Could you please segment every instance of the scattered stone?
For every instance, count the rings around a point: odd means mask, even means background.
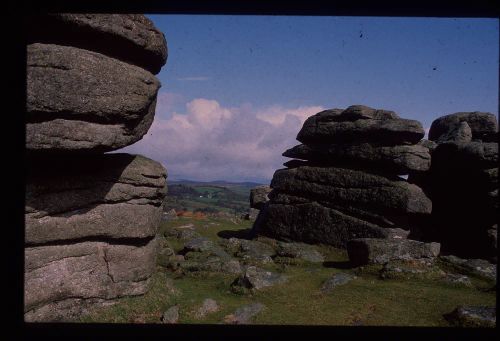
[[[250,266],[245,269],[244,273],[233,282],[233,286],[237,286],[249,289],[254,289],[259,290],[268,287],[284,283],[288,280],[287,276],[275,273],[258,268],[254,266]]]
[[[472,287],[472,282],[471,282],[469,277],[465,275],[455,274],[449,273],[445,276],[444,280],[449,283],[468,287]]]
[[[268,244],[264,243],[258,241],[234,238],[231,238],[227,240],[221,241],[221,243],[226,250],[230,253],[246,262],[252,263],[256,263],[265,264],[273,262],[272,258],[276,253],[275,249]]]
[[[484,306],[459,306],[453,311],[444,317],[453,325],[463,327],[496,327],[496,307]]]
[[[317,263],[324,262],[324,257],[320,252],[316,250],[314,246],[301,243],[289,243],[279,242],[278,247],[277,254],[283,257],[298,258],[310,262]]]
[[[239,308],[232,314],[225,316],[224,323],[231,324],[250,324],[252,318],[262,311],[266,307],[260,303],[253,303]]]
[[[203,237],[198,237],[193,239],[192,239],[185,243],[184,248],[188,251],[192,251],[199,252],[208,251],[213,249],[216,247],[215,243],[207,238]]]
[[[496,280],[497,273],[497,269],[496,265],[482,259],[463,259],[452,255],[446,256],[440,256],[439,259],[445,263],[452,266],[457,270],[466,273],[466,274],[470,273],[484,278]]]
[[[177,305],[175,305],[164,312],[161,318],[161,322],[167,324],[175,324],[178,322],[179,316],[179,306]]]
[[[322,293],[327,293],[334,289],[335,287],[346,284],[354,279],[358,278],[349,274],[343,273],[337,273],[339,274],[335,274],[328,279],[324,282],[321,288]]]
[[[219,307],[216,301],[212,299],[208,298],[203,301],[202,305],[196,312],[196,318],[203,318],[207,315],[218,311]]]
[[[425,258],[433,258],[438,256],[440,251],[440,243],[426,243],[413,240],[380,239],[372,238],[361,238],[352,240],[347,243],[347,250],[350,260],[353,265],[376,264],[383,264],[393,260],[407,260]]]
[[[201,237],[201,235],[194,230],[194,228],[173,227],[173,228],[166,230],[164,235],[168,238],[171,237],[184,241],[190,240]]]
[[[157,259],[157,264],[164,267],[168,267],[172,258],[170,257],[174,255],[174,250],[168,247],[165,248],[162,248],[158,254]]]
[[[399,279],[408,280],[417,278],[422,279],[437,279],[442,278],[446,275],[444,271],[435,266],[433,259],[424,259],[406,260],[395,260],[385,263],[378,276],[382,279]]]
[[[221,266],[221,272],[231,274],[240,274],[242,273],[242,269],[240,264],[239,261],[235,260],[227,260],[229,261],[224,261]]]
[[[268,245],[260,242],[255,241],[241,240],[240,250],[236,254],[236,256],[248,262],[255,262],[265,264],[273,262],[271,257],[275,255],[275,250]]]

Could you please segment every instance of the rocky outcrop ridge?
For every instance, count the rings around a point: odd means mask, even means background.
[[[441,117],[433,121],[428,137],[437,144],[432,151],[432,165],[429,171],[412,174],[409,180],[426,188],[433,201],[432,219],[427,224],[433,226],[426,231],[425,238],[440,241],[444,251],[464,258],[481,258],[496,261],[497,241],[498,183],[498,123],[495,115],[481,112],[462,112]]]
[[[327,110],[307,118],[297,137],[302,144],[283,152],[284,156],[300,159],[285,163],[286,168],[275,171],[271,184],[270,202],[260,213],[254,226],[256,233],[287,240],[296,240],[311,243],[325,243],[338,247],[346,248],[347,241],[358,238],[395,238],[394,229],[411,230],[419,216],[431,214],[432,202],[418,186],[409,183],[398,175],[408,174],[413,170],[428,170],[430,166],[430,155],[428,149],[418,143],[424,135],[424,130],[418,121],[402,119],[394,112],[355,105],[344,110],[338,109]],[[406,234],[398,234],[401,239]]]
[[[98,305],[112,304],[117,297],[144,294],[155,268],[158,242],[157,234],[166,190],[166,170],[159,163],[139,155],[119,154],[103,154],[129,145],[141,139],[153,122],[157,92],[161,84],[152,73],[157,73],[166,60],[167,54],[165,39],[146,17],[138,15],[78,14],[51,14],[32,17],[38,30],[28,29],[27,64],[27,108],[26,147],[28,152],[25,218],[25,321],[71,321]]]

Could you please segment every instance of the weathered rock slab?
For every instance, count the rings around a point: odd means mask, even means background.
[[[303,126],[297,136],[297,140],[303,143],[340,143],[363,142],[373,142],[393,145],[400,144],[414,144],[421,140],[424,136],[425,132],[420,122],[414,120],[400,119],[397,115],[390,111],[378,110],[366,107],[361,110],[351,107],[344,110],[338,109],[326,110],[310,117],[305,121]]]
[[[363,168],[370,169],[376,168],[381,170],[398,174],[407,174],[412,171],[426,171],[430,168],[431,160],[429,149],[423,146],[419,145],[378,146],[368,143],[362,143],[360,144],[337,144],[309,145],[301,144],[285,151],[282,155],[286,157],[318,162],[334,165],[347,165],[354,166],[359,169]]]
[[[401,215],[405,213],[431,213],[432,204],[420,188],[396,177],[390,178],[379,175],[346,168],[328,167],[315,167],[305,166],[289,169],[280,169],[275,172],[271,184],[273,189],[290,194],[309,198],[315,200],[321,200],[328,201],[340,206],[353,206],[357,208],[383,215]]]
[[[141,139],[151,126],[155,114],[156,98],[160,84],[156,77],[147,71],[101,54],[68,46],[34,43],[27,47],[27,103],[26,147],[28,151],[65,152],[106,152],[125,147]]]
[[[220,309],[216,301],[212,299],[208,298],[203,301],[203,302],[201,306],[196,312],[196,317],[199,318],[203,318],[209,314],[216,312]]]
[[[355,279],[357,277],[346,273],[337,273],[339,274],[335,274],[326,280],[323,284],[321,288],[322,293],[327,293],[339,286],[344,285]]]
[[[266,307],[260,303],[253,303],[239,308],[233,313],[224,317],[224,322],[228,324],[250,324],[252,318],[262,311]]]
[[[347,250],[351,263],[355,265],[374,264],[383,264],[393,260],[408,260],[424,258],[434,258],[438,256],[440,251],[440,243],[426,243],[407,239],[403,240],[387,239],[364,238],[350,240],[347,244]]]
[[[237,278],[233,284],[233,286],[238,286],[249,289],[253,289],[258,290],[287,282],[288,278],[287,276],[279,274],[252,266],[248,266],[240,277]]]
[[[453,325],[463,327],[489,327],[493,328],[496,327],[496,307],[484,306],[459,306],[453,311],[445,316],[448,321]]]
[[[94,299],[111,300],[119,297],[144,294],[147,290],[150,277],[154,273],[158,242],[156,238],[142,245],[129,245],[111,244],[103,242],[85,242],[66,245],[55,245],[25,248],[25,281],[24,308],[26,313],[42,321],[51,321],[52,317],[49,315],[29,313],[54,302],[70,299]],[[72,308],[70,304],[67,308]]]
[[[323,255],[312,245],[301,243],[287,243],[279,242],[278,245],[277,253],[279,256],[286,257],[301,259],[309,262],[316,263],[323,263],[324,259]]]
[[[84,14],[54,13],[42,15],[33,15],[29,17],[29,25],[27,25],[27,37],[29,41],[50,43],[62,45],[68,45],[98,52],[109,56],[142,67],[156,75],[166,62],[168,54],[167,44],[164,36],[145,15],[137,14],[101,14],[91,13]]]
[[[254,225],[257,234],[279,239],[286,241],[297,241],[314,244],[315,243],[322,243],[341,248],[345,248],[347,241],[356,238],[368,237],[373,238],[389,238],[391,234],[391,229],[386,228],[348,214],[336,209],[325,206],[317,202],[311,202],[287,204],[285,203],[278,202],[270,204],[264,213],[258,226]]]
[[[446,256],[440,256],[439,259],[449,265],[462,272],[475,274],[477,276],[496,280],[497,272],[497,268],[496,264],[492,264],[486,260],[480,259],[464,259],[457,257],[453,255],[448,255]]]
[[[126,154],[107,154],[103,155],[68,156],[64,158],[53,157],[49,158],[32,159],[29,165],[26,190],[26,216],[25,243],[29,245],[86,238],[110,238],[114,239],[149,238],[156,234],[161,219],[162,203],[166,190],[166,171],[160,164],[145,157]]]
[[[179,318],[179,306],[175,305],[166,310],[162,315],[161,320],[162,323],[167,324],[175,324],[178,322]]]

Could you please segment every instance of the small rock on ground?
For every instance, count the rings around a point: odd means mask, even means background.
[[[203,301],[203,302],[201,307],[197,310],[196,315],[197,318],[202,318],[211,313],[217,312],[219,309],[219,307],[216,301],[212,299],[208,298]]]
[[[254,289],[258,290],[267,287],[275,285],[284,283],[288,280],[287,276],[275,273],[258,268],[254,266],[248,266],[242,275],[235,280],[234,285],[243,287],[249,289]]]
[[[452,284],[461,285],[468,287],[472,287],[472,282],[471,282],[469,277],[465,275],[447,273],[445,277],[444,278],[445,281]]]
[[[319,251],[314,248],[314,246],[301,243],[287,243],[279,242],[278,247],[277,254],[284,257],[297,258],[310,262],[319,263],[324,261],[324,258]]]
[[[262,311],[266,307],[260,303],[254,303],[239,308],[232,314],[228,315],[224,317],[224,322],[230,324],[247,324],[251,323],[251,319],[256,315]]]
[[[356,276],[353,276],[349,274],[343,273],[337,273],[339,274],[335,274],[325,281],[322,286],[321,291],[324,293],[328,292],[332,290],[337,286],[346,284],[356,278]]]
[[[162,323],[170,324],[174,324],[178,322],[179,316],[179,306],[177,305],[170,308],[164,312],[161,319]]]
[[[496,307],[482,306],[458,306],[454,311],[444,317],[452,324],[457,326],[466,327],[496,327]]]

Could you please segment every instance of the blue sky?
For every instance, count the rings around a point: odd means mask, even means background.
[[[169,51],[168,62],[157,76],[163,85],[160,91],[155,122],[148,136],[125,151],[141,153],[162,162],[169,171],[170,178],[190,178],[200,180],[267,181],[286,159],[280,156],[285,149],[298,143],[294,139],[304,119],[322,109],[343,108],[356,103],[395,111],[402,117],[418,119],[427,129],[434,119],[443,115],[461,111],[487,111],[498,115],[499,20],[493,19],[338,17],[172,15],[147,15],[166,36]]]

